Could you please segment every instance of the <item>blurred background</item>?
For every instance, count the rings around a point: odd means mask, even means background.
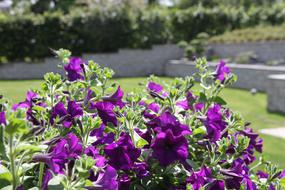
[[[237,74],[239,78],[234,87],[223,92],[223,96],[233,110],[240,112],[246,120],[251,122],[254,130],[260,132],[264,140],[264,148],[265,156],[285,169],[285,166],[285,101],[285,0],[0,0],[0,93],[15,103],[24,99],[26,90],[39,87],[44,73],[49,72],[63,72],[57,68],[57,60],[53,58],[50,48],[55,49],[63,48],[68,49],[76,56],[81,56],[85,59],[92,59],[115,70],[118,83],[128,92],[134,89],[138,84],[146,80],[146,76],[153,74],[164,76],[164,80],[168,82],[173,77],[191,75],[195,70],[193,59],[204,56],[214,65],[221,59],[227,60],[233,72]]]

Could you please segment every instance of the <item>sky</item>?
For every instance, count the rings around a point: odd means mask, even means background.
[[[169,6],[173,5],[173,1],[171,0],[160,0],[160,3],[165,5]]]
[[[12,2],[12,0],[0,0],[0,8],[6,8],[11,6]],[[173,5],[173,1],[171,0],[160,0],[160,3],[166,5],[166,6],[170,6]]]
[[[4,9],[9,8],[12,4],[12,0],[0,0],[0,9]]]

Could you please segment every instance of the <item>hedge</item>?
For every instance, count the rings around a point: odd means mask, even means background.
[[[235,30],[227,32],[224,33],[220,35],[214,36],[208,40],[212,43],[238,43],[251,42],[272,41],[276,41],[285,40],[285,25],[282,25],[278,26],[260,26],[242,29]]]
[[[196,35],[202,32],[206,32],[211,35],[215,35],[220,34],[224,32],[242,28],[250,27],[262,24],[269,25],[277,25],[281,24],[285,22],[285,4],[277,4],[271,7],[252,7],[248,10],[246,10],[242,7],[238,8],[234,7],[223,7],[223,6],[212,8],[212,9],[200,7],[194,7],[184,10],[176,10],[172,11],[172,21],[173,33],[174,39],[179,40],[189,40],[193,39]]]
[[[112,52],[116,51],[120,48],[147,48],[154,44],[161,44],[169,42],[177,42],[181,40],[192,40],[199,32],[206,32],[213,36],[230,30],[258,25],[262,23],[276,25],[285,22],[284,4],[266,8],[262,7],[253,7],[246,11],[242,8],[218,7],[213,8],[193,7],[184,10],[176,9],[161,9],[155,8],[136,12],[122,8],[116,8],[100,10],[72,12],[66,15],[59,12],[47,13],[40,15],[31,14],[14,16],[0,15],[0,58],[5,57],[9,60],[23,60],[27,57],[34,59],[44,58],[50,56],[49,47],[56,49],[61,47],[69,49],[77,55],[84,53],[105,52]]]
[[[110,16],[106,19],[102,13],[89,13],[78,15],[70,15],[64,16],[59,13],[40,15],[32,15],[9,18],[6,20],[0,22],[1,31],[0,32],[0,55],[6,56],[9,59],[21,59],[27,56],[34,58],[41,58],[50,55],[48,48],[49,47],[57,49],[61,47],[72,49],[77,54],[84,52],[98,52],[115,51],[120,47],[126,47],[128,44],[128,37],[132,28],[130,17],[122,11],[116,12],[116,16]]]

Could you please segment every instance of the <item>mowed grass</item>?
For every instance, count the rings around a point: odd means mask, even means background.
[[[229,106],[233,110],[240,112],[244,116],[245,120],[251,122],[251,126],[256,132],[260,129],[266,128],[270,128],[285,127],[285,115],[267,112],[266,108],[267,100],[266,94],[260,93],[253,95],[248,91],[236,89],[225,89],[222,93],[223,98],[227,101]],[[26,81],[0,81],[0,94],[3,94],[5,97],[10,99],[14,102],[22,101],[25,97],[25,94],[28,89],[35,88],[39,88],[42,81],[38,80],[28,80]],[[264,149],[265,157],[275,163],[279,165],[280,167],[285,168],[285,140],[283,139],[266,135],[261,135],[264,140]],[[129,92],[133,90],[143,88],[138,84],[145,82],[147,78],[118,78],[113,81],[119,83],[125,92]],[[162,78],[167,82],[171,80],[171,78]]]

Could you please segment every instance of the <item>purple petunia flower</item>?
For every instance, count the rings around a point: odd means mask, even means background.
[[[183,135],[188,135],[192,133],[187,125],[181,124],[175,116],[170,113],[170,112],[167,111],[163,113],[158,117],[148,122],[147,125],[148,126],[154,129],[155,132],[158,133],[161,131],[165,131],[169,129],[172,130],[174,136]]]
[[[151,92],[153,92],[157,94],[157,95],[161,95],[163,97],[167,97],[168,95],[168,93],[164,91],[163,92],[163,87],[161,85],[154,82],[149,82],[147,86],[148,90]]]
[[[66,138],[63,138],[58,141],[48,154],[42,155],[35,155],[33,158],[34,161],[42,162],[46,163],[51,170],[55,173],[57,174],[59,173],[63,173],[64,168],[69,159],[77,159],[82,154],[83,150],[81,143],[78,137],[73,134],[74,133],[69,133]]]
[[[258,170],[256,174],[260,179],[264,178],[262,179],[267,179],[269,178],[269,174],[263,171],[259,170],[259,172]],[[281,179],[285,177],[285,171],[284,169],[281,173],[280,171],[280,174],[273,177]],[[273,183],[271,183],[268,189],[269,190],[276,190],[276,188],[275,188]]]
[[[130,136],[129,135],[125,133],[121,133],[119,140],[117,142],[107,145],[104,149],[105,154],[109,157],[109,161],[108,163],[113,167],[118,170],[120,169],[123,170],[128,170],[132,168],[134,164],[135,161],[137,160],[141,153],[141,150],[137,148],[134,146]]]
[[[221,173],[226,176],[226,180],[225,180],[227,188],[232,189],[240,189],[242,183],[244,184],[247,190],[256,190],[256,186],[254,182],[250,179],[249,174],[249,170],[245,163],[242,159],[238,158],[233,163],[230,169],[223,169],[222,168]]]
[[[210,186],[207,190],[224,190],[225,189],[225,185],[224,181],[220,180],[214,180],[216,181],[212,182]]]
[[[30,108],[32,105],[34,99],[37,98],[38,94],[32,91],[28,91],[26,95],[26,97],[25,101],[18,103],[19,104],[14,104],[12,108],[13,110],[17,110],[19,108]]]
[[[119,106],[121,108],[125,106],[125,104],[122,100],[124,93],[121,89],[120,86],[119,86],[116,92],[112,95],[108,97],[104,97],[103,100],[104,101],[112,103],[115,106]]]
[[[280,179],[284,178],[285,176],[285,170],[283,170],[278,177]]]
[[[152,134],[151,130],[148,129],[144,132],[139,129],[140,128],[136,128],[134,129],[137,134],[142,138],[148,142],[149,143],[142,148],[149,148],[152,140]]]
[[[185,110],[190,110],[188,109],[195,111],[201,111],[203,109],[204,105],[204,103],[203,102],[199,102],[195,103],[195,102],[197,98],[198,97],[196,97],[189,91],[187,94],[185,99],[180,101],[176,102],[176,106],[177,106]]]
[[[6,115],[4,111],[3,111],[1,112],[0,113],[0,126],[1,124],[6,125],[7,124],[6,119]]]
[[[193,190],[199,190],[206,184],[212,181],[212,174],[211,169],[204,166],[198,171],[193,173],[187,180],[188,183],[192,184],[192,186]]]
[[[163,90],[163,87],[161,85],[154,82],[149,82],[148,84],[148,88],[151,92],[152,91],[159,93]]]
[[[185,99],[186,100],[181,100],[176,102],[176,106],[180,107],[181,108],[184,110],[189,110],[190,108],[187,100]]]
[[[99,117],[102,119],[103,124],[108,125],[109,122],[116,126],[117,126],[117,119],[113,110],[115,106],[112,103],[108,102],[97,102],[95,105],[96,108],[98,112]]]
[[[134,171],[135,171],[137,177],[139,178],[143,178],[150,175],[150,174],[148,170],[148,166],[145,162],[141,162],[139,163],[135,163],[134,167]]]
[[[262,151],[263,144],[263,140],[257,136],[259,136],[256,132],[255,134],[251,128],[247,128],[244,130],[239,132],[250,139],[249,146],[247,149],[250,150],[255,149],[257,151],[261,153]]]
[[[266,178],[266,180],[269,176],[270,175],[260,170],[258,171],[257,172],[257,176],[260,178]]]
[[[246,164],[247,165],[251,164],[252,163],[256,160],[256,158],[253,154],[253,152],[245,151],[242,153],[242,158]]]
[[[26,115],[26,119],[31,122],[35,125],[39,125],[40,123],[36,117],[34,115],[33,111],[33,107],[34,105],[44,107],[46,106],[46,104],[42,102],[37,102],[38,96],[38,94],[32,91],[28,91],[26,95],[26,97],[25,101],[21,102],[17,104],[14,104],[12,108],[14,111],[18,109],[19,108],[27,108]]]
[[[221,106],[217,104],[213,105],[215,106],[209,108],[207,112],[207,118],[205,124],[207,131],[207,137],[213,142],[214,142],[221,138],[221,133],[226,127],[226,122],[223,121],[223,118],[221,110]]]
[[[52,178],[53,177],[51,172],[48,168],[45,172],[43,179],[42,186],[41,185],[41,190],[48,190],[48,183]]]
[[[99,145],[109,144],[113,142],[115,138],[115,134],[113,132],[105,133],[104,131],[106,126],[104,124],[100,124],[102,125],[98,128],[91,131],[90,136],[96,136],[97,138],[97,140],[91,144],[94,146]]]
[[[226,77],[230,72],[230,68],[226,66],[226,64],[222,59],[218,65],[217,64],[215,78],[216,80],[220,80],[221,82],[222,83],[223,83]]]
[[[201,111],[204,107],[205,106],[203,102],[199,102],[195,104],[194,105],[194,110],[197,111]]]
[[[131,181],[130,177],[126,174],[123,174],[123,175],[119,177],[119,188],[117,189],[122,190],[128,190],[130,189]]]
[[[80,78],[80,80],[84,79],[83,74],[82,66],[81,66],[83,63],[84,62],[80,59],[82,58],[80,58],[74,57],[70,58],[69,63],[64,66],[65,71],[67,72],[67,76],[68,80],[72,82],[73,81],[79,80]]]
[[[84,152],[87,156],[89,156],[93,157],[94,160],[96,160],[96,164],[95,165],[99,167],[104,167],[106,165],[107,161],[102,155],[100,155],[98,150],[93,146],[90,146],[86,148]]]
[[[159,112],[160,108],[159,104],[158,104],[154,102],[150,103],[150,104],[146,106],[146,108],[143,112],[143,116],[148,119],[152,119],[156,117],[158,112]]]
[[[90,89],[88,89],[87,92],[87,96],[85,98],[84,103],[89,106],[87,107],[90,109],[95,109],[95,103],[90,100],[95,97],[95,95],[94,91],[93,91]]]
[[[167,166],[172,163],[176,161],[180,161],[183,162],[187,159],[188,153],[188,144],[186,138],[182,135],[178,136],[174,136],[174,135],[171,129],[169,129],[164,132],[160,132],[155,138],[151,147],[153,150],[152,156],[157,159],[162,166]]]
[[[94,186],[90,187],[85,187],[89,190],[118,190],[117,173],[117,172],[113,167],[109,166],[107,166],[103,172],[100,172],[97,178],[93,183]]]
[[[262,178],[267,179],[269,178],[269,174],[263,171],[259,170],[259,172],[258,170],[256,174],[261,180]],[[274,176],[277,177],[280,179],[281,179],[285,177],[285,170],[283,170],[283,171],[279,173],[281,174]],[[269,186],[268,190],[276,190],[276,188],[275,188],[273,183],[272,182]]]
[[[74,119],[83,115],[83,111],[79,104],[78,104],[74,101],[70,101],[69,100],[67,110],[65,107],[63,103],[61,102],[58,103],[53,107],[52,112],[51,122],[52,126],[54,124],[54,120],[56,117],[60,117],[60,120],[64,127],[68,128],[71,127]]]

